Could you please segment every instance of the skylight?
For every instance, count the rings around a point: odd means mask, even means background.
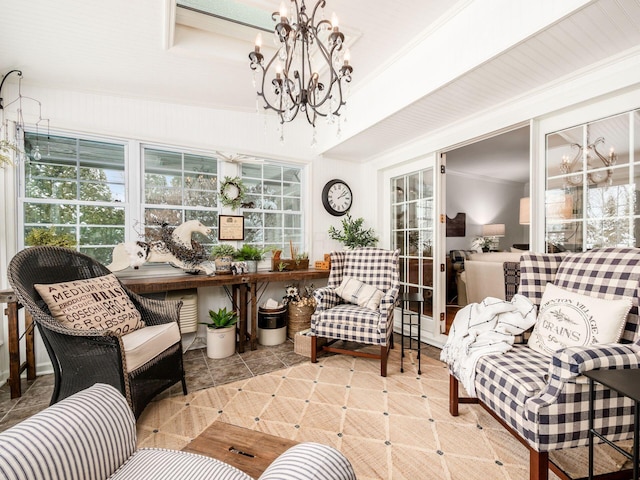
[[[266,12],[258,8],[243,4],[235,0],[217,0],[213,2],[209,0],[178,0],[176,5],[185,8],[232,22],[267,31],[273,31],[273,20],[270,12]]]

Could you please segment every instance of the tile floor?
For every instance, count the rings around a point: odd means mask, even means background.
[[[206,357],[206,348],[199,348],[185,351],[184,358],[187,386],[190,392],[224,384],[273,371],[309,361],[308,357],[301,356],[294,352],[294,344],[290,339],[278,346],[258,346],[257,350],[246,351],[242,354],[237,353],[227,358],[214,360]],[[9,386],[5,383],[0,389],[0,431],[7,429],[48,406],[53,388],[53,374],[39,376],[33,381],[22,380],[22,397],[11,400]],[[183,393],[179,383],[157,396],[158,399]],[[426,355],[435,358],[439,358],[440,349],[423,344],[422,348]],[[400,336],[395,334],[395,347],[400,349]]]

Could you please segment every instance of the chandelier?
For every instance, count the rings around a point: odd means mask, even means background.
[[[598,145],[605,143],[604,137],[598,137],[593,143],[589,143],[587,136],[586,157],[586,162],[587,168],[595,169],[599,168],[606,167],[606,170],[601,169],[586,173],[589,184],[596,185],[611,185],[613,172],[611,168],[617,162],[617,156],[612,146],[607,157],[601,154],[597,149]],[[582,160],[585,153],[584,147],[580,144],[572,142],[571,147],[578,150],[572,160],[569,155],[562,155],[560,170],[562,174],[568,175],[565,179],[566,184],[570,186],[580,186],[583,182],[583,177],[578,164],[578,160]],[[598,160],[603,164],[601,165],[597,164]],[[576,166],[578,166],[578,170],[576,172]]]
[[[339,116],[341,107],[345,106],[346,86],[351,80],[352,68],[349,64],[349,51],[343,47],[344,35],[339,30],[338,21],[334,14],[331,21],[325,20],[323,14],[326,0],[318,0],[309,16],[304,0],[292,0],[290,4],[290,16],[283,2],[279,11],[272,14],[273,20],[277,22],[274,31],[274,42],[277,48],[275,55],[265,64],[264,56],[261,52],[262,42],[261,33],[257,36],[254,51],[249,53],[250,67],[254,72],[254,85],[257,89],[257,97],[258,109],[262,97],[264,110],[274,110],[280,119],[281,130],[283,123],[293,121],[300,112],[304,113],[308,121],[314,128],[314,141],[316,121],[319,117],[325,117],[328,123],[334,123]],[[316,19],[317,14],[323,18]]]

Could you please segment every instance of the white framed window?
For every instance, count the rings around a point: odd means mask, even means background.
[[[24,164],[21,196],[22,200],[22,239],[26,238],[33,229],[54,227],[58,233],[67,233],[75,238],[79,251],[92,256],[105,263],[109,263],[113,247],[125,239],[125,207],[127,200],[125,184],[125,164],[126,154],[125,145],[120,142],[85,139],[72,136],[41,136],[31,132],[25,132],[24,141],[27,158]]]
[[[251,244],[263,247],[273,247],[289,253],[291,244],[297,253],[302,255],[304,247],[304,228],[302,214],[303,203],[302,194],[302,177],[303,171],[302,167],[273,163],[266,160],[262,162],[251,163],[247,162],[242,164],[241,171],[241,178],[247,189],[243,214],[245,218],[245,243]]]
[[[142,201],[145,241],[160,240],[160,225],[165,224],[176,226],[188,220],[198,220],[213,230],[209,238],[194,237],[194,239],[209,247],[214,244],[217,237],[219,207],[217,193],[219,182],[219,160],[213,156],[145,146],[142,150],[143,173]]]
[[[302,178],[305,168],[264,160],[238,166],[225,162],[214,153],[203,153],[165,146],[142,145],[135,141],[88,138],[69,134],[44,137],[30,132],[25,132],[25,148],[28,158],[21,170],[21,218],[22,242],[33,228],[56,227],[56,232],[71,234],[75,239],[79,250],[106,264],[110,264],[114,246],[128,239],[126,232],[138,234],[140,240],[149,242],[160,239],[160,225],[176,226],[186,221],[197,219],[212,229],[208,238],[198,234],[193,238],[208,248],[218,242],[218,219],[222,209],[218,196],[222,167],[227,175],[236,168],[247,188],[247,194],[241,213],[245,218],[245,243],[289,251],[290,241],[297,253],[303,253],[305,236],[302,215]]]
[[[585,251],[596,247],[615,246],[640,246],[640,205],[638,192],[640,165],[640,109],[546,134],[546,153],[545,236],[547,251]]]

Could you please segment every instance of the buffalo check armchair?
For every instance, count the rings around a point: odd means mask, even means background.
[[[638,327],[638,289],[640,285],[640,248],[599,248],[584,253],[554,254],[524,253],[519,264],[520,281],[518,293],[526,297],[539,307],[547,283],[584,295],[610,300],[629,297],[632,304],[621,339],[616,343],[605,343],[581,347],[569,347],[556,351],[550,358],[524,344],[516,345],[504,354],[494,354],[481,357],[476,366],[474,383],[477,398],[458,397],[458,379],[450,375],[450,414],[458,416],[459,403],[480,403],[530,450],[530,479],[547,480],[549,468],[557,472],[557,468],[549,461],[549,452],[588,444],[589,386],[582,372],[599,369],[627,369],[640,367],[640,333]],[[633,437],[633,402],[598,384],[596,388],[595,414],[597,430],[612,442]],[[514,278],[518,277],[511,272],[504,271]]]
[[[326,351],[370,358],[381,359],[381,376],[387,376],[387,361],[389,350],[393,345],[393,315],[399,292],[399,250],[393,251],[368,247],[331,253],[331,268],[327,286],[313,291],[317,304],[316,309],[311,318],[311,362],[317,362],[318,344],[318,336],[332,340],[321,348]],[[379,290],[381,297],[379,305],[375,310],[353,303],[346,302],[336,291],[345,280],[350,278],[358,280],[368,286]],[[380,346],[380,353],[376,354],[365,351],[351,350],[333,346],[336,341],[341,341]]]

